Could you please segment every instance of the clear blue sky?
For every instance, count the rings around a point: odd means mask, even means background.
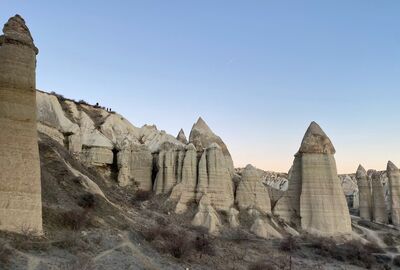
[[[0,18],[2,23],[17,12],[25,18],[39,49],[37,76],[37,88],[48,91],[55,91],[76,100],[83,99],[93,103],[98,102],[119,112],[137,126],[152,123],[174,135],[183,127],[188,136],[192,124],[201,115],[216,133],[223,138],[232,153],[236,167],[251,163],[262,169],[288,171],[306,129],[311,121],[316,120],[331,138],[337,150],[336,158],[340,172],[354,172],[360,162],[367,168],[384,169],[389,158],[400,167],[400,1],[297,1],[107,1],[56,1],[0,0]]]

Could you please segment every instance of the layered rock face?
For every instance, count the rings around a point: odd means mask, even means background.
[[[400,171],[390,160],[387,165],[387,172],[389,180],[390,207],[391,213],[392,224],[396,226],[400,226]]]
[[[369,180],[369,178],[365,169],[360,165],[358,168],[356,173],[357,183],[359,191],[359,209],[360,217],[363,219],[367,220],[371,220],[372,218],[372,203],[371,184]]]
[[[3,29],[4,35],[0,36],[0,230],[19,232],[28,229],[42,234],[42,214],[40,168],[36,119],[36,94],[35,81],[36,55],[38,51],[34,44],[29,30],[20,16],[16,15],[5,24]]]
[[[373,220],[376,222],[386,224],[388,223],[388,214],[385,202],[384,190],[383,185],[380,178],[380,174],[376,171],[372,173],[372,206]]]
[[[232,158],[227,147],[220,137],[215,134],[201,117],[197,121],[193,126],[189,138],[189,142],[194,144],[197,150],[201,151],[206,148],[208,148],[213,142],[220,146],[224,155],[226,159],[226,167],[227,165],[232,175],[234,171],[234,167]]]
[[[295,157],[294,163],[291,170],[287,197],[288,205],[288,213],[286,216],[290,222],[295,224],[307,232],[323,236],[331,236],[351,233],[351,222],[348,208],[344,194],[337,174],[336,163],[334,158],[335,150],[329,138],[315,122],[312,122],[305,135],[299,150]]]
[[[204,194],[208,194],[211,202],[217,210],[228,211],[234,201],[232,179],[230,175],[229,168],[226,164],[226,159],[219,144],[213,143],[204,151],[199,163],[199,174],[197,190],[197,196],[200,197]]]
[[[239,209],[244,210],[251,209],[251,208],[259,210],[262,213],[271,213],[271,204],[269,194],[267,189],[262,182],[263,176],[263,172],[248,164],[242,173],[242,179],[239,184],[236,193],[236,201]]]

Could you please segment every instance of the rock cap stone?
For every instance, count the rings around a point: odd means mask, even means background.
[[[357,178],[361,178],[367,176],[367,172],[363,166],[361,165],[360,164],[357,170],[356,175]]]
[[[308,153],[325,154],[335,154],[335,149],[330,139],[329,138],[317,123],[313,121],[308,128],[303,138],[298,154]]]
[[[183,129],[181,129],[178,134],[177,136],[177,140],[185,144],[189,143],[188,142],[188,141]]]
[[[38,49],[35,47],[34,42],[28,27],[26,26],[25,21],[21,16],[17,14],[9,19],[5,25],[4,24],[3,31],[4,35],[0,39],[0,45],[4,43],[5,44],[16,44],[30,47],[34,50],[37,55]]]

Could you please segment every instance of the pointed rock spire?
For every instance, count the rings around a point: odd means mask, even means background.
[[[356,173],[357,184],[359,191],[359,209],[360,217],[363,219],[371,221],[372,217],[372,200],[371,187],[371,183],[368,176],[366,171],[362,165],[359,165],[359,166]]]
[[[360,164],[357,169],[356,174],[356,178],[360,178],[365,177],[367,176],[367,172],[364,167]]]
[[[178,134],[177,136],[177,140],[185,144],[188,144],[188,140],[187,139],[183,129],[181,129]]]
[[[7,23],[4,25],[3,30],[4,35],[0,39],[0,45],[3,43],[15,44],[31,47],[37,55],[38,49],[34,45],[33,39],[29,30],[25,23],[25,20],[19,15],[15,15],[9,19]]]
[[[312,122],[308,128],[305,134],[303,139],[298,153],[303,154],[301,153],[306,153],[335,154],[335,149],[330,139],[316,122]]]
[[[389,180],[389,190],[390,206],[392,221],[393,225],[398,226],[400,226],[400,171],[390,160],[387,165],[387,173]]]
[[[398,167],[393,163],[394,162],[388,161],[387,167],[387,171],[389,175],[391,172],[395,172],[399,170]]]

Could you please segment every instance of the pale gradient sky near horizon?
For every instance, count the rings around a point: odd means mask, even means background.
[[[165,1],[108,1],[0,0],[0,23],[5,23],[9,17],[18,13],[24,17],[39,49],[37,73],[37,89],[57,92],[69,98],[80,99],[110,107],[123,115],[135,125],[152,124],[174,135],[183,127],[188,137],[193,122],[201,115],[209,125],[227,144],[237,167],[250,163],[265,170],[288,171],[310,121],[318,122],[331,139],[337,151],[336,157],[339,173],[353,173],[361,162],[366,168],[385,169],[389,159],[400,167],[400,1],[344,1]]]

